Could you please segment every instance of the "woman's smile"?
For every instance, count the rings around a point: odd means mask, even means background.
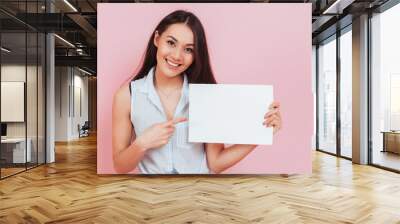
[[[181,65],[182,64],[172,62],[171,60],[167,59],[165,59],[165,60],[167,64],[168,65],[169,65],[168,67],[173,70],[177,70]]]

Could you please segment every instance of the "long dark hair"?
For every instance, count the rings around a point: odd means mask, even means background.
[[[134,80],[140,79],[146,76],[152,67],[154,67],[157,63],[156,57],[157,49],[153,42],[156,30],[161,35],[171,24],[184,23],[190,28],[194,35],[194,58],[193,63],[189,66],[185,72],[187,75],[189,83],[215,84],[216,82],[210,64],[208,49],[204,29],[200,21],[193,13],[182,10],[177,10],[164,17],[157,26],[151,36],[148,42],[147,47],[141,68],[133,79]]]

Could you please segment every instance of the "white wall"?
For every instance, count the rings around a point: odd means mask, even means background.
[[[58,141],[67,141],[79,138],[78,128],[78,124],[83,125],[88,119],[88,77],[75,68],[69,67],[56,67],[56,73],[55,112],[56,127],[55,140]],[[79,109],[81,105],[81,114]]]
[[[74,70],[75,75],[74,76],[74,92],[72,93],[76,94],[73,97],[75,101],[73,111],[75,111],[74,116],[72,120],[72,135],[76,137],[78,137],[78,130],[77,128],[78,124],[83,125],[85,121],[88,121],[88,76],[82,77],[80,71],[77,76],[77,70]]]
[[[29,66],[25,67],[25,65],[10,64],[8,65],[1,65],[1,81],[17,81],[26,83],[25,76],[27,75],[28,80],[27,97],[27,106],[30,108],[27,108],[28,132],[28,138],[29,134],[34,132],[36,136],[36,123],[37,119],[36,110],[37,105],[36,84],[36,66]],[[25,137],[25,122],[7,122],[7,137]],[[7,110],[7,108],[2,108],[2,110]],[[38,71],[41,72],[41,70]]]
[[[44,163],[44,148],[45,142],[44,136],[45,132],[44,127],[45,123],[44,118],[44,86],[42,69],[41,66],[34,66],[22,64],[3,64],[1,67],[1,82],[14,81],[22,82],[26,83],[26,108],[25,105],[21,108],[23,110],[22,113],[26,113],[27,117],[26,121],[20,122],[7,122],[7,137],[12,138],[25,138],[25,134],[29,140],[30,139],[30,146],[32,153],[32,161],[36,162],[36,158],[39,158],[39,163]],[[0,108],[4,112],[12,108]],[[2,95],[2,98],[7,96]],[[37,157],[37,152],[40,155]],[[12,113],[14,111],[7,111]]]
[[[55,70],[55,141],[68,141],[68,124],[69,110],[68,112],[69,104],[68,102],[69,98],[68,94],[69,90],[69,85],[70,81],[69,68],[65,67],[56,67]]]

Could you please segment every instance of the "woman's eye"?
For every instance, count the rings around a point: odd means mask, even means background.
[[[193,49],[191,48],[186,48],[185,51],[187,53],[192,53],[193,51]]]
[[[169,40],[167,40],[167,44],[171,46],[174,46],[175,43],[173,41]]]

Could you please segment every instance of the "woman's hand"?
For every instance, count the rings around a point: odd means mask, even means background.
[[[175,125],[181,122],[183,122],[187,121],[187,118],[180,117],[166,122],[160,123],[155,124],[145,130],[141,135],[136,137],[135,143],[138,147],[144,151],[145,151],[152,148],[157,148],[162,146],[168,143],[169,139],[174,132],[175,130]]]
[[[266,127],[273,127],[273,132],[274,134],[282,128],[282,123],[280,111],[280,103],[276,101],[274,101],[269,107],[269,111],[265,114],[264,119],[263,125],[266,125]]]
[[[206,143],[206,151],[208,167],[215,173],[219,173],[231,167],[240,161],[244,158],[258,146],[256,145],[251,145],[237,144],[226,147],[222,144],[216,143]],[[273,127],[273,132],[274,134],[281,129],[282,126],[280,110],[280,103],[275,101],[269,106],[269,111],[265,114],[264,119],[263,125],[267,127]]]

